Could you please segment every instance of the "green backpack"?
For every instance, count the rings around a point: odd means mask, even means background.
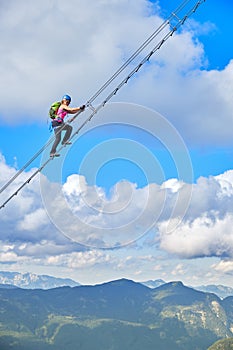
[[[49,110],[49,117],[52,119],[56,119],[57,115],[57,112],[61,104],[61,102],[54,102],[51,106]]]

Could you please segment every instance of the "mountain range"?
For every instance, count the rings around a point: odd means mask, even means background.
[[[227,286],[221,285],[202,285],[204,286],[199,286],[193,287],[196,289],[205,292],[209,293],[213,293],[217,295],[221,298],[223,299],[229,296],[233,296],[233,288]]]
[[[80,283],[71,279],[57,278],[52,276],[44,275],[39,275],[32,273],[28,273],[10,272],[0,271],[0,288],[8,286],[8,288],[12,288],[15,286],[20,288],[29,289],[48,289],[66,286],[74,287],[76,286],[80,286]],[[200,286],[189,286],[195,289],[201,291],[209,293],[213,293],[222,299],[223,299],[229,296],[233,296],[233,288],[227,286],[221,285],[204,285]],[[140,282],[144,285],[150,288],[156,288],[167,283],[161,279],[157,279],[155,280],[151,280]]]
[[[222,300],[215,294],[202,292],[183,285],[182,282],[170,282],[153,289],[141,284],[124,279],[93,286],[62,287],[45,290],[40,289],[0,288],[0,350],[77,350],[142,350],[206,350],[215,342],[221,339],[233,337],[233,296],[228,297]]]
[[[56,278],[51,276],[43,275],[39,275],[31,273],[24,273],[24,274],[17,272],[10,272],[0,271],[0,288],[5,286],[6,285],[10,285],[22,288],[29,289],[48,289],[65,286],[68,286],[72,287],[80,285],[79,283],[71,279]]]
[[[222,299],[223,299],[229,296],[233,296],[233,288],[229,287],[230,286],[218,285],[203,285],[199,286],[194,286],[196,287],[190,286],[190,287],[195,289],[201,291],[209,293],[213,293],[220,297]],[[156,279],[158,280],[149,280],[141,283],[151,288],[156,288],[166,283],[165,281],[161,279]]]

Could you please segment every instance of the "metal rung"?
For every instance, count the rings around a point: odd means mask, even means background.
[[[173,17],[174,17],[180,21],[182,20],[175,14],[177,13],[172,13]]]
[[[88,103],[88,107],[95,113],[97,113],[97,111],[94,107],[94,105],[93,107],[91,103]]]

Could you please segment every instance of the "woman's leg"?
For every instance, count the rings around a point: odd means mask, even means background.
[[[55,140],[53,144],[52,148],[50,152],[50,154],[52,154],[56,153],[56,149],[61,140],[61,132],[62,126],[58,127],[57,126],[54,130],[55,136]]]
[[[63,138],[62,143],[63,144],[65,144],[69,139],[71,135],[72,131],[72,127],[70,125],[66,124],[63,128],[63,130],[67,131],[66,132]]]

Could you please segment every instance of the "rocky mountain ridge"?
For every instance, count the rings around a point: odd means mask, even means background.
[[[80,285],[79,283],[71,279],[68,279],[58,278],[46,275],[39,275],[32,273],[28,273],[10,272],[0,271],[0,287],[5,287],[6,285],[10,285],[21,288],[30,289],[48,289],[66,286],[68,286],[72,287]]]

